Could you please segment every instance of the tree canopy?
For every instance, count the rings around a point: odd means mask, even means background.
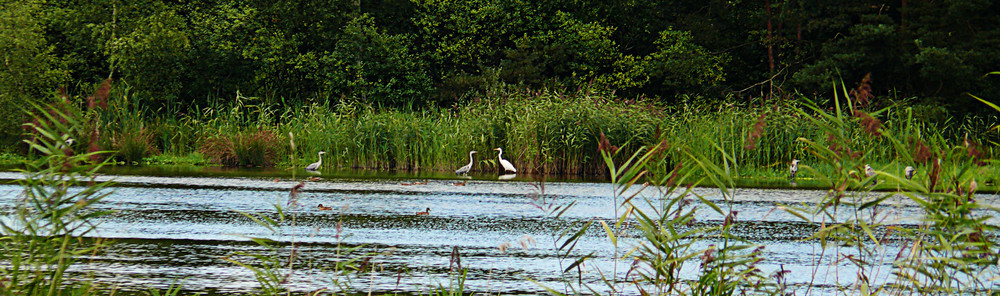
[[[970,112],[975,104],[963,93],[998,94],[998,77],[983,76],[1000,66],[1000,4],[985,0],[941,1],[882,1],[856,0],[832,2],[809,0],[723,1],[464,0],[298,1],[226,0],[184,1],[156,0],[121,1],[73,0],[66,1],[0,0],[0,46],[5,68],[0,73],[0,101],[39,96],[60,86],[83,88],[110,77],[128,85],[150,106],[192,106],[239,91],[246,95],[285,98],[291,100],[328,100],[348,97],[383,107],[412,108],[429,105],[450,106],[498,83],[521,85],[528,88],[594,86],[617,91],[621,95],[654,97],[669,105],[681,95],[710,97],[737,102],[752,97],[790,97],[797,92],[808,95],[828,92],[831,78],[853,83],[870,76],[873,94],[918,99],[922,103],[942,106],[954,112]]]

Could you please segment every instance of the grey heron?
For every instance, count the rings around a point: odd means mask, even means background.
[[[429,215],[430,210],[429,206],[427,209],[426,207],[426,210],[421,212],[417,212],[416,215]]]
[[[915,170],[912,166],[906,166],[904,169],[904,175],[907,180],[911,180],[913,178]]]
[[[318,154],[319,160],[316,162],[309,165],[305,168],[305,170],[310,171],[317,171],[320,167],[322,164],[322,155],[326,153],[324,151],[320,151]]]
[[[791,162],[790,169],[789,167],[790,173],[790,178],[795,180],[798,169],[798,165],[797,165],[800,160],[797,159],[793,159]]]
[[[873,185],[877,185],[877,178],[874,178],[876,174],[875,171],[870,165],[866,164],[864,167],[865,173],[866,176],[872,178],[873,178]]]
[[[516,170],[514,166],[508,161],[502,158],[503,149],[499,148],[495,148],[494,150],[499,152],[498,155],[499,162],[503,168],[507,171],[514,172],[516,173]]]
[[[466,165],[461,167],[455,171],[456,174],[463,175],[468,173],[471,169],[474,163],[473,154],[478,153],[474,150],[469,152],[469,156],[470,162]]]

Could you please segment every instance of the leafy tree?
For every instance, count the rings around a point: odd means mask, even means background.
[[[307,76],[318,80],[322,88],[321,92],[331,95],[346,95],[384,106],[413,106],[422,99],[426,98],[431,89],[431,79],[422,60],[413,51],[411,38],[405,35],[391,35],[374,26],[374,19],[365,13],[346,24],[332,51],[326,51],[303,57],[297,64],[306,66],[316,76]]]
[[[325,1],[252,1],[240,2],[232,7],[239,18],[230,39],[243,58],[248,60],[254,73],[252,83],[255,87],[253,93],[268,96],[301,97],[314,97],[321,84],[310,70],[315,69],[314,60],[324,52],[336,47],[336,42],[345,24],[350,20],[349,15],[357,12],[359,8],[350,1],[342,0],[332,3]]]
[[[150,99],[162,98],[171,101],[175,100],[187,81],[189,71],[186,67],[189,63],[191,49],[186,21],[171,8],[161,3],[141,7],[144,11],[129,21],[121,21],[119,26],[120,30],[106,45],[106,53],[113,70],[121,71],[120,75],[142,94],[148,95]],[[126,6],[118,9],[140,9],[134,6]]]
[[[44,11],[35,3],[20,1],[6,2],[0,2],[0,57],[2,61],[0,73],[0,105],[8,107],[0,109],[0,138],[5,147],[12,147],[20,138],[21,130],[20,126],[25,120],[23,111],[15,106],[26,106],[25,101],[34,101],[67,81],[68,73],[62,60],[53,54],[55,48],[47,42],[44,33]]]
[[[612,70],[612,66],[620,55],[616,43],[610,38],[615,29],[595,23],[583,23],[567,13],[557,12],[552,21],[553,29],[540,32],[535,35],[518,38],[515,42],[516,46],[506,51],[506,58],[501,64],[501,76],[509,82],[537,84],[547,79],[552,79],[566,83],[573,84],[601,81],[611,85],[614,81],[606,77]]]

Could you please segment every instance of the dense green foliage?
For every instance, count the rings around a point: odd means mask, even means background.
[[[996,79],[981,76],[1000,64],[1000,5],[992,1],[892,2],[860,0],[831,3],[799,0],[773,1],[496,1],[468,0],[296,1],[209,0],[203,1],[103,1],[79,0],[48,2],[2,0],[0,4],[0,45],[5,63],[0,75],[0,100],[32,98],[63,85],[88,91],[86,85],[110,77],[133,86],[145,104],[155,108],[185,108],[239,92],[251,96],[324,102],[346,97],[381,106],[449,106],[498,83],[521,84],[532,87],[596,85],[630,97],[642,95],[673,103],[679,94],[703,95],[740,103],[743,97],[825,92],[825,81],[839,73],[847,81],[858,81],[871,72],[873,92],[881,97],[919,97],[932,105],[963,112],[972,107],[963,93],[997,94]]]
[[[326,151],[322,170],[333,171],[345,169],[451,171],[467,163],[469,149],[478,151],[473,173],[497,173],[499,169],[494,148],[501,147],[519,172],[595,176],[606,174],[598,149],[600,134],[617,144],[631,143],[622,149],[665,142],[710,152],[718,144],[734,155],[731,161],[710,153],[711,160],[733,164],[732,174],[741,177],[787,177],[787,163],[795,157],[813,165],[817,159],[805,151],[798,138],[824,139],[827,135],[801,114],[794,112],[795,104],[760,107],[743,107],[730,104],[712,105],[685,100],[671,106],[651,99],[630,100],[590,89],[527,91],[516,88],[495,88],[489,95],[452,108],[426,108],[419,112],[380,109],[375,106],[348,99],[289,108],[263,98],[238,95],[229,103],[219,103],[184,114],[161,113],[137,106],[128,88],[115,88],[108,97],[108,108],[96,108],[86,112],[93,121],[73,134],[80,144],[73,146],[79,153],[99,148],[117,151],[115,159],[131,163],[142,158],[144,163],[171,163],[183,158],[185,163],[203,163],[207,160],[225,166],[255,166],[302,167],[316,161],[318,151]],[[871,115],[871,119],[851,124],[848,136],[867,152],[872,166],[891,165],[896,157],[893,147],[870,131],[870,126],[936,143],[964,143],[966,135],[987,160],[997,157],[998,129],[988,129],[997,117],[985,115],[942,124],[930,124],[914,120],[915,109],[906,101],[899,101]],[[838,87],[841,97],[849,90]],[[293,138],[296,148],[290,149]]]
[[[804,135],[819,136],[795,114],[774,106],[797,106],[802,98],[830,98],[830,81],[839,77],[853,85],[851,97],[866,110],[889,109],[875,115],[892,129],[904,121],[955,142],[966,132],[983,143],[997,143],[997,130],[988,130],[996,116],[966,113],[981,106],[965,91],[993,101],[1000,90],[999,76],[982,76],[1000,64],[1000,19],[993,1],[966,1],[888,4],[870,1],[824,3],[805,1],[664,1],[624,2],[546,0],[530,2],[465,0],[308,1],[80,1],[44,2],[0,0],[0,46],[5,68],[0,73],[0,104],[19,106],[22,101],[51,101],[57,87],[66,86],[66,108],[85,110],[89,119],[78,135],[80,151],[117,150],[116,159],[131,163],[161,152],[179,156],[197,152],[226,165],[280,165],[288,160],[284,146],[290,131],[302,144],[291,164],[309,163],[317,150],[327,150],[335,166],[388,169],[450,168],[472,149],[483,152],[503,146],[517,165],[533,172],[588,173],[602,172],[594,142],[600,131],[617,140],[654,144],[665,137],[679,142],[692,132],[714,136],[751,168],[777,168],[803,153],[793,140]],[[15,108],[0,109],[0,134],[4,151],[28,151],[16,144],[24,116]],[[115,95],[106,103],[84,98],[96,82],[112,77]],[[886,161],[892,154],[876,140],[861,140]],[[760,144],[757,150],[741,148]]]

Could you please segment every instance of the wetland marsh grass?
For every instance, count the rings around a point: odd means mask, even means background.
[[[111,108],[94,111],[99,148],[120,150],[119,160],[130,162],[143,157],[143,163],[162,161],[164,155],[183,158],[197,152],[219,165],[236,167],[255,166],[299,167],[315,161],[315,152],[326,151],[323,170],[427,171],[449,172],[465,164],[469,149],[478,151],[472,173],[500,172],[493,148],[504,147],[505,155],[522,173],[596,177],[608,177],[596,148],[598,135],[602,133],[611,141],[629,149],[665,142],[701,151],[714,162],[730,162],[729,170],[739,178],[785,178],[790,159],[799,159],[819,170],[833,171],[807,151],[798,138],[822,139],[828,136],[804,116],[810,115],[796,112],[804,98],[777,105],[764,105],[756,101],[741,105],[716,105],[686,101],[668,107],[648,99],[625,99],[608,92],[585,89],[574,90],[552,89],[533,90],[500,87],[452,108],[428,107],[415,111],[384,109],[345,98],[319,103],[291,106],[275,101],[240,95],[189,110],[150,110],[138,106],[127,85],[121,87],[107,100]],[[885,139],[865,132],[864,122],[877,122],[886,132],[950,143],[962,143],[967,133],[986,158],[995,158],[998,152],[995,147],[1000,130],[979,126],[996,117],[971,118],[960,122],[930,123],[915,120],[914,111],[905,101],[893,103],[867,121],[851,121],[846,135],[860,151],[865,151],[872,166],[885,170],[896,170],[894,150]],[[298,140],[300,149],[293,153],[278,146],[290,132]],[[709,152],[720,148],[732,153],[733,161]],[[678,156],[675,149],[666,149],[669,156]]]
[[[801,173],[817,180],[829,191],[822,200],[812,205],[778,207],[807,223],[818,227],[803,240],[816,244],[812,257],[801,259],[818,264],[828,257],[832,265],[850,264],[856,269],[854,276],[836,280],[836,290],[845,295],[970,295],[998,293],[995,280],[1000,277],[1000,244],[996,243],[998,207],[977,202],[976,181],[992,177],[983,175],[984,153],[970,140],[955,144],[944,140],[941,134],[919,135],[909,126],[893,129],[872,119],[889,109],[870,111],[856,110],[842,85],[843,95],[835,96],[832,110],[809,102],[791,109],[818,131],[816,138],[800,137],[795,140],[823,169],[803,164]],[[600,284],[614,293],[631,286],[644,295],[812,295],[814,283],[796,287],[787,285],[784,267],[766,274],[755,266],[768,252],[767,248],[730,233],[731,228],[742,223],[733,206],[736,182],[732,167],[736,163],[739,147],[709,140],[710,149],[699,148],[697,142],[665,143],[640,148],[623,159],[616,157],[617,150],[602,136],[599,150],[609,172],[616,204],[616,220],[594,219],[560,231],[555,245],[561,258],[574,260],[561,271],[565,288],[544,287],[554,295],[583,294]],[[614,248],[611,258],[571,253],[578,239],[590,227],[601,227]],[[893,224],[886,200],[900,194],[922,210],[923,218],[914,227]],[[602,281],[595,284],[583,284],[573,270],[593,260],[612,260],[615,270],[598,272]],[[912,181],[903,177],[902,171],[877,169],[874,176],[866,176],[861,168],[884,154],[895,156],[879,168],[919,165],[924,168]],[[618,245],[627,232],[629,221],[634,221],[639,234],[632,249],[623,249]],[[696,186],[718,188],[723,200],[713,202],[690,189]],[[712,211],[725,219],[696,224],[692,223],[699,211]],[[893,192],[874,192],[876,178],[897,187]],[[642,197],[641,191],[651,191],[652,197]],[[622,279],[618,268],[629,270]],[[859,132],[869,137],[858,141]],[[875,142],[888,148],[872,147]]]
[[[768,109],[738,117],[710,113],[668,126],[654,117],[625,123],[597,110],[570,110],[580,103],[567,104],[554,96],[551,102],[522,101],[477,105],[471,110],[438,110],[421,113],[380,112],[347,106],[318,106],[300,111],[331,116],[290,115],[291,127],[280,125],[276,130],[291,132],[289,156],[303,150],[343,145],[346,150],[360,144],[340,142],[353,137],[376,147],[370,155],[343,153],[338,162],[380,166],[381,154],[394,155],[394,164],[434,170],[434,162],[452,158],[461,164],[468,150],[506,144],[509,149],[538,150],[510,158],[523,167],[531,167],[531,158],[543,158],[542,164],[558,168],[558,159],[588,160],[605,170],[613,185],[617,218],[608,221],[595,219],[559,231],[554,248],[567,261],[558,269],[568,288],[548,288],[552,294],[587,294],[590,289],[579,281],[579,269],[596,256],[573,254],[574,242],[590,227],[601,227],[614,248],[615,269],[628,270],[632,278],[619,278],[617,270],[602,274],[602,283],[616,293],[631,285],[645,294],[712,295],[757,294],[772,295],[803,292],[782,284],[783,269],[767,275],[755,267],[767,249],[729,232],[741,222],[732,204],[740,166],[767,167],[792,152],[806,159],[801,173],[825,185],[829,194],[813,206],[781,208],[819,229],[807,239],[817,244],[816,258],[833,254],[858,268],[857,277],[841,282],[844,294],[986,294],[998,292],[990,280],[997,278],[1000,247],[994,240],[999,229],[993,220],[1000,210],[976,202],[976,182],[992,178],[983,167],[994,144],[980,144],[974,138],[957,142],[940,133],[930,133],[918,124],[893,123],[892,107],[870,112],[856,109],[842,96],[837,96],[832,110],[810,103],[787,107],[788,114]],[[95,229],[90,221],[108,213],[87,209],[103,197],[109,184],[92,182],[81,191],[68,191],[69,186],[93,181],[95,170],[109,162],[93,162],[92,155],[106,152],[77,153],[62,145],[63,135],[77,132],[84,116],[38,106],[33,125],[38,139],[30,145],[43,156],[31,161],[22,185],[26,190],[10,221],[0,221],[2,259],[14,267],[0,270],[5,280],[0,289],[5,294],[95,294],[103,291],[87,279],[69,281],[68,268],[99,249],[101,240],[81,240],[79,236]],[[376,270],[370,254],[354,254],[357,248],[342,248],[344,260],[328,266],[299,257],[294,237],[288,245],[254,237],[269,253],[237,253],[226,259],[252,270],[266,295],[287,294],[286,281],[298,265],[327,270],[332,274],[331,289],[348,290],[342,281]],[[898,186],[899,193],[920,207],[925,217],[917,227],[905,228],[887,223],[879,208],[893,193],[872,193],[874,179],[858,172],[866,164],[875,164],[877,178]],[[280,235],[283,227],[297,224],[297,216],[286,211],[294,206],[304,183],[292,188],[287,199],[275,202],[275,213],[244,215]],[[760,118],[796,118],[812,127],[770,136],[777,143],[795,135],[794,152],[766,147],[767,129]],[[285,141],[267,127],[276,120],[250,125],[239,119],[244,113],[230,109],[232,116],[206,125],[215,131],[235,133],[267,131],[275,134],[274,143]],[[883,231],[893,231],[902,245],[887,271],[876,256],[887,251]],[[588,133],[587,123],[595,125],[596,136],[587,140],[568,139],[547,129]],[[691,190],[693,186],[717,187],[724,200],[715,203]],[[463,294],[464,273],[455,273],[457,286],[441,287],[435,294]],[[691,225],[699,211],[711,211],[725,218],[721,221]],[[619,245],[631,226],[639,229],[635,249]],[[919,174],[911,181],[900,176],[902,165],[917,165]],[[654,198],[639,198],[629,189],[658,190]],[[591,152],[558,153],[558,147],[592,148]],[[552,218],[557,219],[570,205],[548,208]],[[463,124],[457,114],[480,114],[479,118]],[[649,139],[627,133],[636,129],[648,129]],[[874,274],[893,274],[889,282],[874,281]],[[853,217],[837,220],[836,210],[856,213]],[[488,131],[497,133],[469,141],[463,139]],[[625,103],[610,107],[646,112]],[[532,106],[542,109],[535,113],[518,111]],[[425,137],[424,129],[445,131]],[[391,130],[376,137],[369,132]],[[681,274],[694,269],[694,278]],[[426,155],[409,154],[423,148]],[[479,132],[463,134],[463,127]],[[517,146],[510,141],[536,145]],[[688,137],[670,137],[687,132]],[[604,135],[605,129],[619,134]],[[757,149],[769,149],[755,156]],[[583,117],[578,121],[559,121]],[[257,114],[258,119],[272,116]]]
[[[26,109],[33,121],[24,125],[32,139],[24,142],[39,156],[24,162],[26,168],[18,170],[26,176],[16,182],[24,189],[10,207],[7,216],[0,220],[0,260],[4,265],[0,270],[0,295],[99,295],[114,294],[115,288],[95,282],[93,274],[74,270],[91,258],[103,253],[108,241],[100,237],[92,238],[101,220],[112,212],[93,207],[112,192],[110,181],[96,182],[97,171],[110,163],[111,151],[94,151],[79,153],[65,141],[68,135],[75,135],[84,129],[91,113],[65,108],[63,102],[48,105],[32,105]],[[152,295],[175,295],[179,286],[172,286],[166,290],[150,289],[145,292]]]
[[[25,163],[28,167],[22,171],[27,177],[18,181],[23,188],[23,192],[8,217],[0,221],[0,259],[6,266],[0,270],[0,294],[12,295],[94,294],[98,288],[90,281],[79,281],[79,275],[71,275],[70,268],[82,261],[84,255],[99,252],[103,245],[102,240],[90,240],[81,238],[96,229],[96,220],[109,213],[105,211],[95,211],[89,208],[108,194],[105,189],[111,183],[93,181],[94,171],[107,163],[87,164],[93,155],[105,152],[74,154],[61,135],[71,134],[80,124],[78,113],[65,112],[54,106],[32,106],[29,112],[35,120],[25,125],[35,136],[29,144],[41,157]],[[81,190],[71,190],[79,182],[89,182],[93,184]]]

